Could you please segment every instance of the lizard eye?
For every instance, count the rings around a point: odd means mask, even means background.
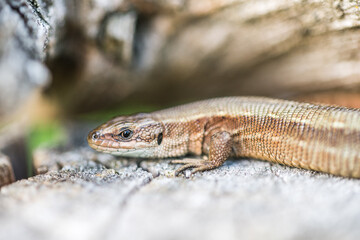
[[[117,135],[120,137],[124,139],[128,139],[132,136],[133,132],[129,129],[126,129],[122,131]]]

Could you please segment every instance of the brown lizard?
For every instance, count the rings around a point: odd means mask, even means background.
[[[193,168],[192,172],[209,170],[220,166],[230,157],[250,157],[283,164],[294,167],[309,169],[346,177],[360,178],[360,110],[341,107],[303,103],[265,98],[251,97],[226,97],[221,98],[205,100],[159,111],[117,117],[107,122],[90,132],[88,136],[88,142],[91,147],[99,151],[126,157],[155,158],[162,158],[182,156],[188,154],[200,155],[207,154],[208,159],[191,159],[175,160],[171,163],[185,164],[175,171],[176,175],[188,168]]]

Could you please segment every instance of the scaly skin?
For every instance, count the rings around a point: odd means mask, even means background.
[[[185,164],[176,171],[176,175],[187,168],[193,168],[193,172],[208,170],[220,166],[228,157],[250,157],[283,164],[294,167],[314,170],[346,177],[360,178],[360,110],[323,105],[318,105],[266,98],[248,97],[229,97],[205,100],[151,113],[117,117],[91,131],[88,136],[88,144],[96,150],[122,156],[149,158],[161,158],[182,156],[188,154],[198,155],[207,154],[209,159],[192,159],[176,160],[172,162]]]

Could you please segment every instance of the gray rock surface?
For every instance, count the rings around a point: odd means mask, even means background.
[[[15,181],[15,178],[12,166],[8,157],[0,153],[0,187],[11,183]]]
[[[360,232],[360,181],[355,179],[347,179],[305,170],[291,168],[272,163],[254,160],[227,161],[225,165],[212,171],[196,174],[190,177],[173,177],[175,166],[169,164],[169,160],[135,161],[115,158],[109,155],[95,153],[87,148],[79,150],[60,153],[52,150],[42,150],[37,152],[38,165],[50,169],[47,173],[3,187],[0,196],[0,239],[21,239],[25,236],[29,239],[201,239],[358,239]]]

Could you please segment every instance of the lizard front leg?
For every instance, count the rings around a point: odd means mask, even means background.
[[[208,159],[192,159],[174,160],[170,163],[179,164],[183,164],[185,165],[179,168],[175,171],[175,177],[180,173],[189,168],[193,168],[191,174],[201,171],[211,170],[222,165],[226,160],[230,156],[232,147],[232,139],[229,132],[221,131],[223,132],[218,132],[212,135],[210,142],[209,155]]]

